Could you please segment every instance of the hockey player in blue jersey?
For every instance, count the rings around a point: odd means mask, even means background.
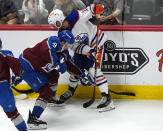
[[[12,90],[10,88],[11,84],[10,83],[10,69],[12,70],[15,75],[20,76],[21,70],[21,65],[18,59],[14,57],[12,52],[8,50],[0,50],[0,103],[1,106],[8,117],[12,121],[16,128],[20,131],[27,131],[27,127],[23,118],[18,111],[16,106],[15,103],[15,99]],[[0,49],[2,48],[2,42],[0,38]]]
[[[102,98],[98,106],[96,107],[101,111],[106,110],[110,110],[115,108],[111,99],[110,94],[108,88],[108,83],[106,78],[101,71],[101,67],[103,58],[104,50],[104,44],[107,39],[107,36],[100,30],[99,29],[98,36],[98,45],[97,50],[98,48],[97,55],[95,56],[93,55],[96,48],[97,39],[97,26],[92,24],[92,23],[88,20],[94,16],[99,16],[102,12],[102,5],[98,4],[91,4],[90,6],[85,9],[81,10],[78,10],[74,11],[68,15],[62,23],[62,28],[61,26],[60,31],[65,30],[69,30],[72,32],[76,39],[78,39],[82,34],[86,34],[89,39],[88,43],[86,44],[78,43],[74,43],[71,47],[75,52],[75,53],[79,54],[84,55],[90,59],[93,60],[95,59],[97,62],[97,70],[96,83],[103,97]],[[70,79],[69,90],[65,92],[65,94],[61,95],[60,100],[64,99],[63,100],[63,102],[70,98],[73,94],[76,88],[77,84],[79,80],[74,77],[75,76],[70,76]],[[89,68],[89,72],[92,77],[94,77],[95,68],[93,64],[92,63],[92,67]],[[77,61],[84,61],[78,58],[77,58]],[[57,21],[55,18],[55,22]]]
[[[39,119],[42,114],[47,106],[48,102],[51,98],[58,82],[59,77],[59,73],[63,74],[66,70],[69,70],[69,66],[66,66],[69,64],[65,61],[68,57],[68,51],[67,49],[70,44],[74,43],[74,37],[70,31],[66,30],[59,32],[58,36],[52,36],[48,38],[45,39],[39,43],[34,46],[35,47],[25,49],[21,55],[20,55],[19,59],[22,65],[22,69],[23,69],[21,74],[23,81],[24,79],[27,83],[34,91],[35,92],[40,94],[38,98],[37,98],[32,112],[29,112],[29,117],[27,122],[29,129],[46,129],[47,127],[47,123]]]

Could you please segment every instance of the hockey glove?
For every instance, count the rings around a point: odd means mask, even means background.
[[[80,79],[81,84],[84,86],[88,86],[92,85],[93,81],[91,77],[87,71],[85,69],[84,72],[83,71]]]
[[[96,60],[96,55],[95,57],[96,53],[94,49],[92,49],[87,53],[87,57],[91,60],[95,62]]]
[[[102,4],[94,3],[95,4],[91,4],[92,9],[93,9],[92,13],[94,14],[92,15],[98,15],[102,14],[104,10],[104,6]]]
[[[56,64],[60,67],[56,70],[59,72],[61,72],[62,75],[66,70],[67,68],[67,66],[63,57],[62,56],[59,58],[59,62]]]

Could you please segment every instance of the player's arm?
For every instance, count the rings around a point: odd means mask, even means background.
[[[56,53],[57,51],[61,51],[62,48],[60,43],[57,37],[55,36],[51,36],[48,40],[48,45],[50,49],[51,60],[54,67],[58,72],[64,73],[65,72],[67,67],[66,66],[65,61],[63,56],[62,58],[62,56],[58,58],[58,57]]]
[[[94,61],[96,60],[95,55],[95,49],[94,48],[90,48],[90,46],[83,44],[75,43],[71,45],[70,49],[72,49],[75,53],[85,55],[90,59]]]
[[[57,50],[61,50],[61,45],[57,37],[55,36],[51,36],[48,40],[48,44],[50,52],[51,58],[52,63],[55,64],[56,64],[59,59],[56,53]]]
[[[15,75],[20,76],[22,68],[21,69],[21,64],[19,60],[18,59],[17,57],[16,59],[11,51],[7,51],[9,52],[6,54],[6,62],[7,62],[9,67],[10,67],[12,71]]]
[[[93,16],[102,14],[103,12],[103,7],[104,9],[103,5],[99,4],[91,4],[91,5],[84,9],[80,10],[79,11],[80,19],[84,20],[82,21],[87,21],[93,17]]]
[[[84,44],[80,44],[76,42],[77,43],[72,44],[70,47],[70,49],[74,51],[75,53],[85,55],[90,51],[90,47],[89,46]]]
[[[104,11],[99,11],[100,9],[103,10],[103,8],[101,4],[91,4],[91,5],[84,9],[80,10],[75,10],[70,13],[65,19],[63,22],[62,27],[58,30],[61,31],[66,29],[71,30],[72,30],[76,23],[80,21],[81,22],[86,22],[94,16],[92,15],[97,15],[103,12]]]

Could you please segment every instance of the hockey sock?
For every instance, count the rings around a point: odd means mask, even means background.
[[[26,124],[24,120],[23,122],[22,122],[15,127],[20,131],[24,131],[27,130]]]
[[[47,106],[47,101],[44,100],[40,98],[39,97],[36,101],[35,105],[32,112],[32,115],[37,116],[35,117],[39,118]]]
[[[25,122],[23,118],[19,113],[17,110],[17,108],[12,112],[6,112],[6,115],[9,116],[7,117],[11,119],[11,120],[14,124],[16,128],[20,131],[27,130],[27,127]]]
[[[49,100],[51,99],[52,95],[52,90],[48,84],[46,85],[45,85],[39,89],[38,93],[40,94],[38,99],[37,99],[34,107],[32,113],[32,115],[37,116],[35,117],[39,118],[47,106]]]

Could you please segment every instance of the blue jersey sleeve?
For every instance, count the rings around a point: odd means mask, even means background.
[[[56,54],[57,51],[61,51],[62,47],[58,38],[59,37],[53,36],[51,36],[48,40],[48,45],[50,49],[50,53],[52,58],[52,63],[55,65],[59,59],[58,58]]]
[[[70,29],[72,30],[72,29],[78,20],[79,18],[79,14],[77,10],[75,10],[71,12],[66,18],[66,19],[70,25]]]

